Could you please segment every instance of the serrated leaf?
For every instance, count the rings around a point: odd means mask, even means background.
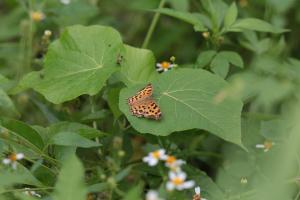
[[[174,9],[164,8],[160,8],[162,9],[157,9],[153,11],[157,12],[173,17],[188,23],[194,25],[195,29],[195,31],[205,31],[208,30],[204,27],[202,21],[201,23],[201,18],[196,14],[198,13],[192,13],[180,11],[172,10]]]
[[[244,66],[244,65],[243,61],[241,57],[238,53],[231,51],[222,51],[217,55],[219,55],[227,59],[228,62],[238,67],[243,68]]]
[[[214,58],[211,63],[211,69],[214,73],[219,75],[220,77],[225,78],[227,75],[229,71],[229,64],[227,59],[220,54],[217,54]]]
[[[286,32],[289,31],[289,30],[276,27],[265,21],[259,19],[253,18],[244,18],[246,19],[241,19],[236,21],[228,30],[228,31],[239,32],[245,30],[251,30],[263,32],[280,33]]]
[[[213,50],[209,50],[207,51],[201,52],[198,57],[197,60],[196,65],[195,63],[196,67],[201,68],[202,68],[209,64],[214,56],[215,56],[217,52]]]
[[[130,45],[125,45],[124,62],[124,64],[122,64],[121,71],[122,77],[123,75],[122,81],[128,86],[141,83],[146,83],[151,80],[158,74],[155,70],[155,58],[152,52],[152,51],[145,49],[141,49],[129,46]]]
[[[234,1],[228,9],[226,13],[224,21],[224,25],[226,28],[233,24],[236,20],[237,19],[238,11],[235,3]]]
[[[95,95],[105,85],[105,81],[117,70],[117,58],[122,51],[123,47],[121,38],[118,32],[112,28],[101,26],[91,26],[87,27],[76,25],[67,28],[62,35],[59,40],[50,45],[45,61],[45,67],[40,77],[35,73],[31,73],[24,78],[20,84],[27,87],[31,87],[45,96],[50,101],[54,103],[59,103],[73,99],[83,94]]]
[[[218,104],[214,100],[215,96],[228,84],[222,79],[204,70],[198,69],[178,69],[163,74],[152,82],[154,89],[154,97],[161,109],[162,115],[161,120],[156,121],[143,118],[137,118],[130,113],[129,108],[125,100],[133,95],[145,85],[138,85],[134,87],[123,89],[120,94],[119,104],[120,110],[124,113],[131,124],[136,130],[142,133],[149,133],[155,135],[161,135],[165,136],[177,131],[187,130],[197,128],[206,130],[226,140],[242,146],[241,142],[240,121],[242,102],[238,100],[228,99]]]
[[[75,155],[74,155],[70,157],[65,161],[58,178],[53,195],[53,200],[82,200],[86,199],[87,191],[84,181],[84,169],[81,163]]]

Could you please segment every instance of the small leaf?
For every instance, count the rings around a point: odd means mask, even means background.
[[[180,1],[176,0],[168,0],[168,1],[172,6],[173,7],[177,10],[184,11],[188,11],[189,5],[189,1],[187,0],[178,0]]]
[[[11,186],[17,184],[23,184],[35,186],[39,186],[40,187],[44,185],[38,181],[30,172],[28,169],[23,166],[19,164],[17,170],[15,171],[3,169],[1,169],[0,174],[0,187],[5,186]]]
[[[133,47],[126,45],[125,48],[124,60],[124,64],[122,64],[121,71],[122,77],[123,75],[122,81],[128,86],[140,83],[146,83],[153,79],[158,74],[155,69],[155,58],[152,52],[152,51],[145,49],[141,49]]]
[[[65,160],[65,161],[58,178],[53,195],[53,200],[82,200],[86,199],[87,191],[84,181],[84,169],[81,163],[75,155],[74,155]]]
[[[217,52],[213,50],[207,50],[209,51],[204,51],[200,53],[197,59],[197,60],[196,64],[195,64],[197,68],[202,68],[206,66],[210,63],[212,59],[216,54]]]
[[[78,25],[66,28],[59,40],[50,45],[45,61],[45,67],[43,71],[39,72],[39,75],[35,72],[29,74],[19,83],[21,88],[31,87],[45,96],[50,101],[54,103],[61,103],[75,98],[83,94],[95,95],[105,85],[105,81],[118,69],[117,58],[123,50],[123,46],[121,38],[118,32],[112,28],[101,26],[92,26],[86,27]]]
[[[10,98],[6,93],[7,92],[3,91],[0,87],[0,113],[4,113],[2,115],[9,117],[18,116],[19,114],[14,104]]]
[[[72,122],[60,122],[55,124],[54,124],[49,127],[48,128],[49,133],[48,134],[50,137],[56,134],[63,132],[75,133],[79,135],[88,139],[92,139],[98,137],[102,137],[107,134],[91,127],[83,124]]]
[[[49,143],[52,144],[65,146],[69,146],[87,148],[96,147],[101,146],[101,145],[91,140],[85,138],[76,133],[66,132],[61,132],[59,133],[54,135],[51,139]]]
[[[122,113],[119,109],[118,105],[119,99],[119,94],[121,89],[120,87],[118,88],[110,88],[107,95],[107,99],[109,107],[110,108],[112,113],[113,113],[115,119],[119,118],[122,114]]]
[[[245,30],[251,30],[263,32],[280,33],[286,32],[290,30],[286,29],[284,29],[278,28],[265,21],[259,19],[253,18],[248,18],[244,19],[241,19],[236,21],[227,31],[238,32]]]
[[[13,81],[12,81],[8,79],[4,76],[0,74],[0,89],[1,89],[5,91],[9,90],[13,85]]]
[[[172,9],[164,8],[160,8],[162,9],[157,9],[153,11],[157,12],[173,17],[188,23],[194,25],[195,29],[198,31],[205,31],[207,30],[203,25],[200,18],[199,17],[196,13],[192,13],[180,11],[177,11]]]
[[[20,121],[19,121],[12,119],[7,118],[3,118],[1,119],[0,120],[0,125],[11,131],[17,136],[18,136],[23,139],[27,142],[31,144],[33,146],[41,150],[43,149],[44,145],[43,139],[41,137],[37,131],[28,125]]]
[[[225,78],[227,75],[229,71],[229,64],[226,58],[221,55],[222,54],[217,54],[214,58],[211,63],[211,70],[220,76],[220,77]]]
[[[204,70],[200,69],[178,69],[163,74],[152,82],[154,89],[154,97],[161,109],[162,117],[159,121],[136,117],[131,114],[128,104],[124,101],[133,95],[145,85],[139,85],[121,90],[120,94],[119,103],[120,109],[126,116],[133,128],[142,133],[149,133],[155,135],[161,135],[165,136],[177,131],[187,130],[197,128],[206,130],[226,140],[242,146],[241,141],[240,122],[242,103],[241,101],[232,99],[226,99],[222,102],[216,104],[214,100],[216,96],[227,84],[223,79]]]
[[[238,12],[235,2],[233,2],[230,7],[229,7],[225,16],[224,23],[224,25],[226,28],[230,26],[235,22],[237,18]]]
[[[140,184],[136,186],[129,190],[129,191],[125,196],[123,199],[124,200],[142,200],[141,196],[143,189],[142,185]]]
[[[241,57],[238,53],[231,51],[222,51],[217,55],[219,55],[227,59],[228,62],[238,67],[243,68],[244,66],[244,65],[243,61]]]

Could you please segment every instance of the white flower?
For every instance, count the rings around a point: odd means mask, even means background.
[[[148,156],[144,157],[143,160],[144,162],[148,163],[149,166],[153,166],[158,165],[156,164],[160,161],[158,160],[165,160],[166,158],[165,150],[163,149],[159,149],[159,150],[152,152],[149,153]]]
[[[256,144],[256,148],[259,148],[264,149],[264,152],[268,152],[273,146],[274,144],[275,146],[275,143],[270,141],[265,141],[264,144]]]
[[[70,4],[71,0],[60,0],[61,3],[66,5]]]
[[[3,164],[8,165],[10,164],[14,170],[15,169],[17,168],[17,162],[18,160],[22,160],[24,158],[24,154],[22,153],[14,153],[10,154],[7,158],[3,159]]]
[[[165,62],[157,63],[156,66],[157,69],[156,70],[160,72],[163,71],[165,71],[163,72],[167,71],[176,66],[176,64],[172,64],[169,62],[163,61]]]
[[[32,190],[29,188],[25,188],[24,194],[25,194],[29,196],[33,196],[41,198],[41,195],[37,193],[33,190]]]
[[[167,183],[166,188],[167,186],[167,190],[171,190],[170,191],[175,189],[179,190],[188,189],[193,187],[195,183],[194,181],[185,181],[186,179],[186,174],[183,172],[178,172],[176,173],[171,171],[169,174],[169,179],[170,179]]]
[[[181,171],[181,165],[185,164],[185,161],[180,159],[178,159],[174,156],[169,156],[169,154],[166,158],[165,162],[166,166],[170,168],[173,171],[177,171],[177,172]]]
[[[193,200],[206,200],[208,199],[202,198],[201,197],[201,189],[198,185],[195,189],[195,194],[193,198]]]
[[[146,200],[162,200],[164,199],[160,198],[158,192],[153,190],[151,190],[147,192],[146,196]]]

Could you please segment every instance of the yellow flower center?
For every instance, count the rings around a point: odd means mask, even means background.
[[[172,156],[168,156],[166,162],[169,164],[171,164],[175,162],[176,161],[176,157]]]
[[[272,148],[273,144],[273,143],[269,141],[265,141],[264,144],[264,148],[269,150],[270,149]]]
[[[183,183],[183,179],[182,179],[178,177],[177,177],[173,179],[172,182],[173,184],[177,186],[182,184]]]
[[[161,67],[164,69],[168,69],[170,66],[170,62],[165,62],[167,61],[161,63]]]
[[[157,159],[158,159],[162,156],[161,155],[160,151],[154,151],[153,153],[152,151],[152,156]]]
[[[38,22],[39,22],[44,19],[44,14],[42,12],[38,11],[32,11],[34,12],[30,12],[32,13],[30,14],[33,21]]]
[[[13,161],[13,162],[17,160],[17,155],[15,153],[11,153],[13,154],[10,154],[8,158],[12,161]]]

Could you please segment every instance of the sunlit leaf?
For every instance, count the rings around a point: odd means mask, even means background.
[[[105,81],[109,78],[111,74],[117,70],[117,59],[121,52],[123,47],[121,38],[118,32],[110,27],[98,26],[93,26],[87,27],[76,25],[67,28],[62,35],[59,40],[50,45],[50,47],[46,57],[44,69],[38,76],[36,72],[28,74],[20,83],[21,87],[31,87],[42,94],[50,101],[54,103],[59,103],[76,98],[78,96],[84,94],[94,95],[105,85]]]
[[[152,120],[141,118],[137,118],[130,113],[128,105],[125,100],[133,95],[145,85],[139,85],[134,87],[123,89],[120,94],[119,105],[121,110],[126,116],[133,127],[141,133],[150,133],[156,135],[168,135],[173,132],[197,128],[206,130],[228,141],[241,145],[240,119],[242,104],[240,101],[226,99],[225,101],[218,103],[215,102],[216,95],[227,85],[225,81],[218,77],[206,71],[199,69],[178,69],[163,74],[157,79],[152,82],[154,87],[154,97],[161,109],[162,115],[161,120]]]

